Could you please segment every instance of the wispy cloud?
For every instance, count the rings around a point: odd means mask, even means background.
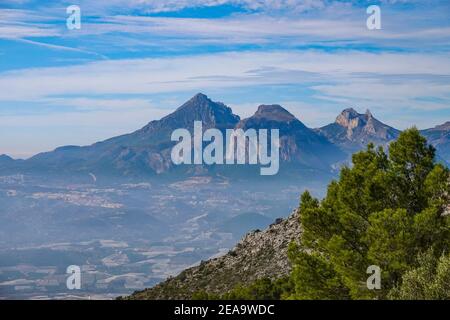
[[[51,18],[44,14],[34,11],[23,9],[2,9],[0,6],[0,38],[9,39],[18,39],[26,37],[41,37],[56,36],[60,35],[60,28],[58,28],[53,25],[48,24]]]
[[[391,53],[378,54],[355,52],[329,53],[308,51],[306,52],[242,52],[170,58],[126,60],[95,62],[76,66],[15,71],[0,74],[0,87],[8,88],[0,93],[0,101],[41,99],[58,96],[124,94],[149,94],[195,90],[200,87],[204,90],[220,88],[274,84],[301,84],[309,86],[324,95],[344,97],[352,100],[356,95],[379,99],[381,105],[384,98],[393,96],[413,99],[423,96],[433,96],[447,100],[450,70],[450,57],[442,54],[431,55],[419,54]],[[354,91],[352,86],[361,86]],[[418,77],[424,79],[420,81],[414,80]],[[367,89],[360,91],[362,85]]]
[[[130,35],[134,38],[122,45],[137,44],[136,37],[157,37],[161,45],[169,44],[178,38],[184,42],[177,41],[177,45],[188,46],[213,43],[225,46],[235,44],[276,44],[283,47],[313,44],[320,42],[331,45],[335,42],[350,44],[358,43],[397,46],[403,45],[417,47],[422,44],[447,46],[450,39],[450,25],[440,25],[437,18],[425,24],[415,24],[421,11],[395,12],[395,18],[389,18],[393,13],[388,11],[382,30],[374,32],[367,29],[365,23],[367,16],[364,9],[352,6],[350,2],[298,1],[233,1],[237,4],[246,6],[282,8],[301,7],[321,8],[320,16],[308,12],[292,15],[273,16],[263,13],[234,14],[228,17],[211,19],[206,17],[197,18],[160,17],[137,15],[112,15],[105,9],[100,16],[91,18],[89,9],[83,9],[85,16],[82,29],[72,33],[65,30],[65,13],[60,7],[58,12],[53,9],[43,13],[22,10],[0,9],[0,38],[22,38],[51,36],[63,39],[76,38],[83,44],[83,38],[106,34]],[[131,1],[126,4],[121,1],[98,2],[98,6],[113,6],[123,4],[125,8],[139,6],[158,7],[162,4],[175,10],[187,6],[197,6],[191,1],[180,1]],[[198,5],[216,5],[230,2],[218,0],[206,1],[198,1]],[[86,3],[82,8],[90,8],[91,4]]]
[[[192,8],[213,7],[225,5],[240,7],[250,10],[288,10],[303,11],[322,8],[328,3],[334,2],[327,0],[100,0],[96,1],[84,0],[80,0],[76,3],[89,11],[97,13],[113,12],[119,10],[123,12],[128,10],[131,11],[139,11],[145,13],[151,13],[172,12],[182,10],[188,8]],[[36,1],[30,0],[3,0],[3,5],[22,5],[26,4],[31,5],[36,3]],[[58,1],[47,1],[46,6],[58,5]],[[61,4],[65,1],[59,1]]]

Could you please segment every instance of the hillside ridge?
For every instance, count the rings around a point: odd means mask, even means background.
[[[287,256],[288,247],[292,241],[299,242],[301,234],[299,214],[296,209],[287,219],[278,219],[264,231],[256,230],[249,233],[231,250],[225,255],[202,262],[198,265],[185,270],[175,277],[170,278],[154,287],[133,293],[126,299],[139,300],[154,300],[191,299],[194,294],[201,291],[205,291],[211,294],[222,294],[228,292],[240,284],[249,284],[259,279],[266,278],[276,279],[288,275],[292,268]]]

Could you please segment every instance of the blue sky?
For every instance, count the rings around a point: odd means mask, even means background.
[[[250,116],[261,103],[280,103],[311,128],[331,123],[342,109],[352,107],[362,112],[369,108],[378,119],[401,129],[414,125],[420,128],[428,128],[450,120],[450,2],[435,0],[336,1],[322,0],[96,0],[62,1],[2,0],[0,5],[0,153],[22,158],[63,145],[85,145],[116,135],[132,131],[169,113],[197,92],[203,92],[216,101],[223,101],[242,117]],[[373,3],[381,7],[382,30],[368,30],[366,26],[366,8]],[[66,26],[66,7],[73,4],[81,6],[81,30],[68,30]]]

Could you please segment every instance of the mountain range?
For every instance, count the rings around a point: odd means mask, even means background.
[[[0,172],[79,174],[109,175],[130,177],[137,176],[162,176],[163,174],[192,175],[211,173],[223,174],[224,168],[213,166],[186,165],[181,168],[174,165],[171,160],[171,150],[175,143],[170,138],[172,132],[179,128],[185,128],[192,132],[194,121],[203,121],[203,130],[214,128],[221,130],[240,128],[245,129],[280,129],[280,171],[291,172],[296,169],[330,171],[340,163],[347,161],[353,152],[363,149],[370,142],[385,146],[398,137],[400,131],[379,121],[368,111],[361,115],[352,108],[343,110],[337,117],[335,122],[320,128],[314,129],[309,128],[280,105],[261,105],[251,117],[242,119],[223,103],[213,101],[203,94],[199,93],[170,114],[159,120],[152,121],[142,128],[132,133],[119,136],[87,146],[63,146],[52,151],[38,154],[26,160],[15,160],[5,155],[0,156]],[[421,132],[437,150],[439,158],[448,163],[450,162],[450,121],[444,124]]]

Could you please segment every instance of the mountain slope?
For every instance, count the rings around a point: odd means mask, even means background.
[[[428,142],[436,148],[438,155],[448,163],[450,163],[450,121],[430,129],[422,130],[421,134],[427,138]]]
[[[222,294],[231,290],[238,284],[250,284],[256,280],[268,277],[274,279],[290,274],[291,266],[287,256],[288,245],[293,241],[298,242],[301,235],[301,231],[298,212],[294,212],[287,220],[279,220],[264,231],[255,231],[248,234],[226,255],[203,262],[199,265],[186,270],[174,278],[170,278],[152,288],[137,292],[126,298],[134,300],[147,299],[153,300],[166,299],[190,299],[195,292],[202,291],[215,294]]]
[[[345,150],[351,153],[363,149],[371,142],[377,145],[385,146],[391,141],[396,139],[399,135],[400,131],[385,124],[373,117],[373,116],[368,109],[365,114],[360,114],[352,108],[343,110],[334,123],[325,126],[315,130],[330,141]]]
[[[6,155],[2,154],[1,156],[0,154],[0,164],[6,164],[11,163],[15,160],[10,157]]]
[[[253,116],[240,121],[237,127],[246,130],[251,128],[256,129],[279,129],[280,137],[280,160],[288,163],[323,169],[329,169],[331,165],[345,158],[345,154],[337,147],[311,129],[307,127],[299,120],[285,109],[279,105],[261,105]]]

